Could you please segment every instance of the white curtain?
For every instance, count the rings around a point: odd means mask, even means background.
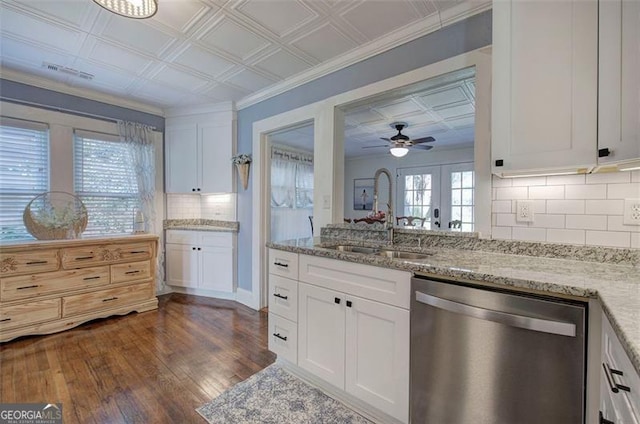
[[[146,231],[160,236],[159,246],[163,246],[162,233],[161,228],[156,228],[155,185],[155,150],[153,132],[153,128],[143,124],[125,121],[118,121],[119,136],[127,145],[132,161],[136,177],[138,189],[138,207],[144,216]],[[158,253],[157,280],[159,290],[164,290],[164,256],[163,249],[159,248]]]
[[[312,236],[311,217],[313,213],[313,159],[311,155],[299,152],[293,152],[275,146],[272,150],[271,173],[271,241],[279,241]]]

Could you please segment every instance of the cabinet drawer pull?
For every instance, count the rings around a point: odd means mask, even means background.
[[[87,260],[92,259],[95,257],[93,256],[84,256],[82,257],[76,257],[75,260]]]
[[[284,300],[287,300],[288,298],[288,296],[284,296],[278,293],[274,293],[274,297],[280,298]]]
[[[87,277],[83,278],[84,281],[100,279],[102,277],[100,276],[94,276],[92,277]]]
[[[128,253],[132,254],[136,254],[147,253],[147,251],[143,250],[139,250],[135,251],[131,251]]]
[[[138,270],[135,270],[131,271],[127,271],[124,273],[128,275],[133,274],[139,273],[142,271]]]
[[[623,372],[612,368],[608,364],[604,363],[602,364],[605,374],[606,378],[610,388],[613,393],[619,393],[620,390],[628,392],[631,392],[631,390],[628,386],[616,383],[613,376],[614,375],[624,376]]]
[[[11,320],[11,318],[4,318],[6,319],[1,319],[0,322],[7,322]]]
[[[273,337],[274,336],[284,341],[287,341],[287,337],[285,336],[281,336],[280,333],[273,333]]]
[[[334,303],[336,304],[340,304],[341,301],[340,298],[336,297],[334,299]]]
[[[26,263],[26,265],[35,265],[46,264],[49,262],[45,260],[46,261],[31,261]]]
[[[352,301],[347,300],[346,302],[346,306],[348,307],[352,307]]]
[[[102,302],[106,302],[113,301],[118,299],[118,297],[110,297],[112,298],[107,298],[102,300]]]
[[[288,268],[288,264],[283,263],[279,262],[274,262],[274,265],[279,266],[286,268]]]
[[[28,286],[24,286],[16,288],[16,290],[21,290],[34,288],[41,287],[38,285],[32,285]]]

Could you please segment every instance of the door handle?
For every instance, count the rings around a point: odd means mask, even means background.
[[[614,375],[624,376],[623,372],[612,368],[606,363],[602,363],[605,375],[610,388],[613,393],[619,393],[620,390],[629,392],[632,390],[628,386],[616,383],[613,376]]]
[[[572,337],[576,337],[576,325],[571,323],[537,318],[487,309],[456,302],[417,291],[416,292],[416,301],[444,310],[484,320],[520,328],[541,332]]]

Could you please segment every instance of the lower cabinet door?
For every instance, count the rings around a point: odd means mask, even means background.
[[[199,267],[197,251],[194,251],[192,246],[175,244],[166,244],[166,274],[167,284],[172,286],[191,287],[196,288],[198,285],[198,277]]]
[[[345,320],[345,296],[341,293],[332,291],[303,283],[299,283],[298,290],[299,299],[298,336],[298,366],[314,374],[339,388],[344,390]]]
[[[234,286],[233,276],[234,272],[233,248],[204,246],[200,250],[201,260],[201,281],[199,287],[203,289],[220,291],[225,292],[233,292]]]
[[[408,422],[409,402],[409,350],[410,320],[409,311],[388,305],[351,296],[346,297],[346,363],[345,390],[355,396],[403,422]]]

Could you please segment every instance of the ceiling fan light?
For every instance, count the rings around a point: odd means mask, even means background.
[[[396,146],[390,148],[390,152],[394,157],[398,157],[398,158],[406,156],[409,150],[407,147],[400,147]]]
[[[92,0],[97,4],[113,13],[126,17],[137,19],[145,19],[154,16],[157,11],[158,5],[158,0]]]

